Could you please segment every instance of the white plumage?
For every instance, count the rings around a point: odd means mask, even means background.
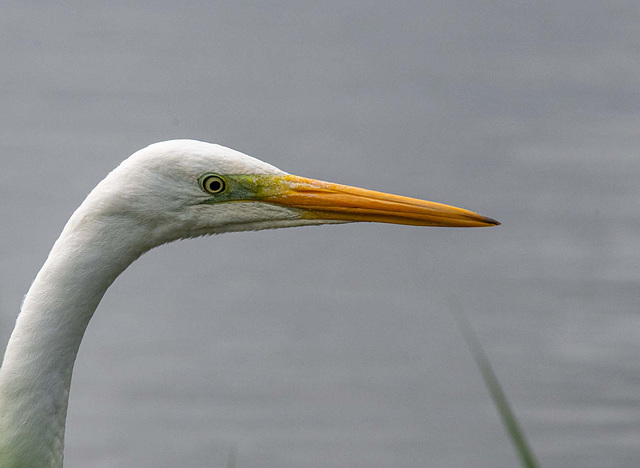
[[[496,225],[496,221],[459,208],[293,176],[257,159],[218,145],[188,140],[175,140],[155,144],[135,153],[100,182],[71,217],[26,295],[0,369],[0,468],[38,468],[62,466],[66,413],[73,366],[85,329],[106,290],[120,274],[143,253],[156,246],[179,239],[226,232],[361,221],[372,221],[404,224],[471,227]]]

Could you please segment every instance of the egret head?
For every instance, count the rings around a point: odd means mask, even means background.
[[[154,144],[135,153],[110,174],[93,192],[102,202],[101,209],[130,216],[152,228],[160,243],[180,238],[227,232],[254,230],[332,223],[361,222],[378,222],[426,226],[459,227],[477,227],[497,225],[497,221],[460,208],[290,175],[269,164],[223,146],[190,140],[173,140]]]

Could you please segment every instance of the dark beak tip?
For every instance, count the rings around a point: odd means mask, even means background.
[[[485,218],[484,220],[487,224],[495,226],[498,226],[502,223],[494,219],[487,217],[483,217]]]

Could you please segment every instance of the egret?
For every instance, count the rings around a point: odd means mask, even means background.
[[[377,222],[424,226],[475,227],[498,225],[497,221],[463,209],[441,204],[290,175],[269,164],[223,146],[191,140],[172,140],[151,145],[131,155],[94,188],[69,220],[27,293],[6,349],[0,373],[0,468],[58,468],[62,466],[65,426],[72,372],[78,349],[87,326],[106,290],[125,269],[145,252],[159,245],[181,239],[221,233],[347,222]]]

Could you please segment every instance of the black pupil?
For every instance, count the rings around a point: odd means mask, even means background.
[[[221,181],[215,178],[211,178],[209,182],[209,190],[212,192],[217,192],[221,190],[222,186],[222,185]]]

